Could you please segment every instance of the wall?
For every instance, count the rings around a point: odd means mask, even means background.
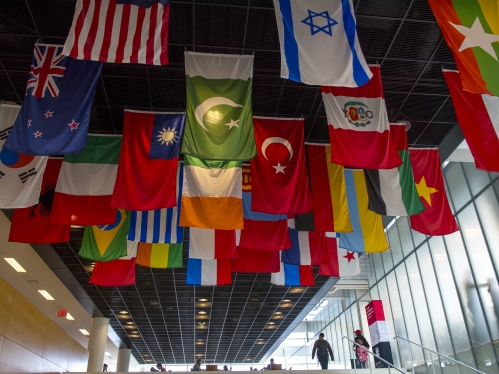
[[[88,356],[88,351],[66,333],[0,277],[0,372],[43,372],[86,371]]]

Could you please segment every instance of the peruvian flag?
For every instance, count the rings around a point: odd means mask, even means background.
[[[189,258],[206,259],[212,259],[231,258],[235,257],[236,241],[236,230],[203,229],[199,228],[189,228]]]
[[[329,254],[330,262],[319,265],[319,274],[324,276],[335,277],[348,277],[357,275],[361,273],[359,261],[359,254],[357,253],[346,250],[339,247],[340,234],[333,232],[325,232],[327,246]]]
[[[458,120],[470,150],[475,160],[476,168],[491,172],[499,172],[499,97],[485,94],[477,94],[468,92],[463,90],[462,80],[458,71],[444,70],[444,75],[447,82]]]
[[[242,247],[236,247],[237,256],[232,261],[232,272],[247,273],[266,273],[279,272],[280,268],[280,251],[263,251],[250,249]]]
[[[402,162],[392,142],[390,135],[390,127],[387,115],[379,66],[370,66],[373,76],[369,82],[362,86],[355,88],[322,86],[321,90],[328,120],[331,146],[331,162],[350,167],[366,169],[390,169],[400,166]]]
[[[254,131],[258,151],[258,155],[250,161],[252,173],[252,191],[253,195],[252,206],[253,211],[277,214],[294,214],[310,212],[314,207],[311,195],[307,176],[304,143],[304,119],[285,119],[263,118],[253,117]]]

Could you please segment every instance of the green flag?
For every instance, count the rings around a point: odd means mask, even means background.
[[[253,56],[227,55],[185,52],[187,104],[185,128],[181,152],[198,158],[212,160],[248,160],[253,158],[257,155],[252,116],[252,90]]]

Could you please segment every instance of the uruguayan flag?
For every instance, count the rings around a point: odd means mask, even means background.
[[[281,77],[295,81],[315,85],[356,87],[361,86],[368,82],[372,75],[361,50],[356,31],[356,23],[351,0],[274,0],[274,4],[281,47]]]
[[[179,221],[181,205],[181,193],[183,181],[183,163],[179,163],[177,174],[177,207],[146,211],[131,211],[130,224],[130,228],[128,236],[129,241],[152,243],[181,243],[183,240],[183,227],[179,226]]]

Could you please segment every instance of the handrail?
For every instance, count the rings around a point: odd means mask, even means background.
[[[478,373],[482,374],[486,374],[485,372],[481,371],[470,366],[462,362],[456,360],[448,356],[443,354],[424,346],[412,341],[408,339],[397,335],[394,339],[400,338],[412,344],[414,344],[420,347],[436,354],[452,361],[458,364],[466,367]]]
[[[386,364],[392,367],[396,370],[403,374],[407,374],[392,364],[382,358],[381,357],[366,349],[367,353],[371,354],[372,355],[380,360]],[[343,336],[343,339],[346,339],[353,343],[355,345],[359,347],[363,347],[354,341],[345,336]],[[356,365],[355,366],[356,368]]]

